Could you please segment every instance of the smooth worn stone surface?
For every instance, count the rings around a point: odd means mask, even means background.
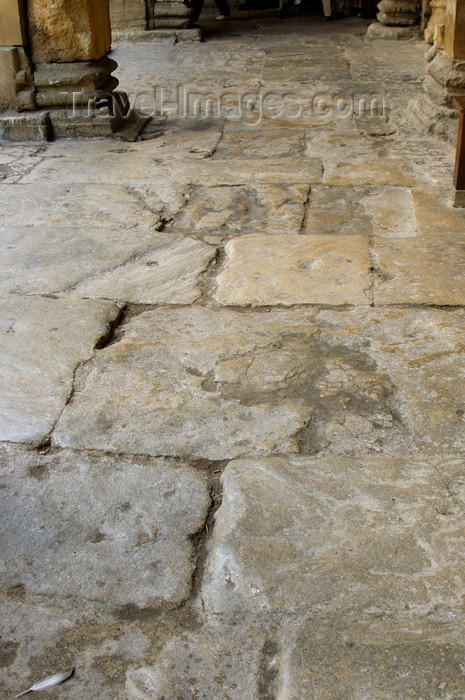
[[[0,373],[2,388],[2,400],[0,410],[0,439],[6,441],[39,443],[46,439],[64,407],[73,387],[73,376],[78,365],[92,356],[96,343],[108,333],[111,324],[119,315],[119,308],[112,302],[75,300],[59,300],[44,298],[27,298],[11,295],[0,303]]]
[[[270,238],[260,235],[250,235],[232,240],[226,246],[226,261],[224,269],[217,278],[216,301],[226,305],[251,305],[336,304],[370,304],[369,288],[371,284],[368,241],[360,236],[305,236],[290,239],[286,236],[274,236]]]
[[[171,229],[175,231],[181,230],[198,235],[213,234],[224,237],[243,235],[253,233],[280,234],[299,234],[305,214],[305,207],[310,189],[309,185],[299,184],[285,186],[279,185],[256,184],[248,186],[224,186],[197,188],[190,194],[187,206],[171,225]]]
[[[291,700],[314,697],[323,700],[364,700],[368,698],[391,700],[417,700],[421,698],[434,698],[439,700],[458,699],[465,695],[465,676],[463,672],[463,626],[459,623],[438,624],[426,621],[399,624],[391,621],[363,621],[344,625],[340,622],[328,622],[308,620],[294,627],[289,633],[281,661],[277,700]]]
[[[356,158],[351,161],[338,161],[325,163],[324,183],[334,185],[383,185],[403,187],[415,187],[422,183],[406,164],[399,159],[390,161],[373,156],[369,158]]]
[[[402,238],[416,236],[418,232],[414,206],[411,189],[383,187],[382,190],[375,191],[365,197],[362,202],[368,213],[372,217],[374,234],[383,237],[398,237]]]
[[[168,159],[162,164],[148,149],[146,157],[139,151],[140,157],[133,159],[122,153],[110,153],[88,163],[86,169],[72,171],[72,161],[65,159],[58,162],[43,161],[29,174],[24,177],[22,182],[27,183],[42,181],[54,176],[67,183],[125,184],[134,187],[151,180],[156,183],[188,184],[209,186],[265,183],[276,184],[313,183],[320,182],[322,177],[322,164],[320,159],[294,156],[290,157],[276,157],[267,159],[267,167],[264,169],[259,159],[249,158],[240,159],[233,168],[227,159],[206,159],[204,167],[199,168],[198,159],[193,158],[190,160]]]
[[[54,596],[59,599],[73,598],[109,602],[114,608],[130,604],[142,607],[164,604],[178,604],[189,595],[195,563],[190,538],[203,527],[210,501],[205,476],[188,467],[164,460],[149,460],[135,457],[89,456],[81,453],[63,452],[41,456],[33,453],[17,454],[2,453],[0,500],[3,514],[1,584],[3,590],[22,585],[28,593]]]
[[[464,271],[465,267],[465,228],[462,234],[444,233],[435,235],[419,236],[400,241],[393,239],[375,239],[373,249],[376,277],[373,293],[375,304],[418,304],[441,305],[465,305]]]
[[[52,437],[56,445],[158,455],[179,455],[195,458],[222,459],[247,454],[294,452],[298,449],[295,434],[311,420],[312,410],[301,397],[279,399],[274,395],[296,370],[296,361],[287,351],[279,352],[281,334],[303,334],[304,339],[315,332],[310,318],[294,317],[286,319],[279,314],[245,316],[229,311],[217,311],[194,307],[189,309],[146,311],[124,325],[122,340],[98,352],[95,362],[91,364],[82,390],[69,403]],[[246,382],[241,383],[248,367],[259,356],[259,363]],[[264,391],[256,390],[262,381],[267,383]],[[228,377],[223,377],[225,367],[229,369]]]
[[[308,207],[306,211],[302,233],[310,234],[357,235],[372,235],[373,227],[370,215],[360,203],[366,193],[365,188],[322,187],[315,185],[311,190]]]
[[[419,233],[424,234],[446,234],[450,233],[465,234],[465,212],[452,206],[449,192],[444,194],[429,190],[420,189],[416,189],[412,192],[414,201]]]
[[[457,505],[440,473],[441,459],[430,464],[419,457],[405,459],[382,456],[359,456],[351,457],[296,457],[231,461],[222,476],[223,500],[218,512],[202,590],[202,603],[209,611],[227,616],[285,614],[335,614],[407,615],[406,610],[424,614],[442,604],[460,612],[465,591],[465,569],[460,563],[460,553],[464,545],[462,506]]]
[[[251,129],[247,130],[229,129],[225,133],[215,153],[215,158],[227,157],[234,158],[254,157],[263,158],[292,156],[304,152],[306,146],[304,130],[298,129],[292,130],[272,129],[255,131]]]
[[[372,404],[367,413],[361,412],[373,425],[385,426],[396,436],[399,429],[404,436],[403,442],[374,439],[372,448],[398,454],[413,450],[439,455],[464,453],[465,445],[462,421],[464,382],[463,372],[465,319],[463,310],[409,309],[386,308],[377,310],[354,309],[347,312],[322,311],[318,319],[321,330],[321,343],[328,343],[327,354],[345,348],[343,355],[350,357],[351,350],[361,354],[367,367],[376,367],[376,389],[368,375],[358,391],[368,399],[377,397],[378,405]],[[340,413],[320,427],[320,446],[331,446],[331,450],[346,451],[351,444],[351,450],[358,450],[357,443],[371,431],[360,420],[354,421],[353,410],[359,403],[355,397],[348,402],[342,401]],[[337,395],[336,387],[343,389],[346,379],[339,375],[336,365],[328,375],[328,384],[322,379],[323,393]]]
[[[73,291],[73,295],[94,298],[109,298],[136,303],[154,304],[158,303],[181,304],[194,303],[201,295],[198,281],[216,254],[216,248],[189,238],[176,238],[172,236],[163,235],[149,253],[120,266],[102,275],[79,284]]]
[[[205,628],[197,632],[186,632],[167,643],[154,665],[134,669],[128,672],[126,685],[127,697],[131,700],[145,700],[159,698],[174,700],[182,698],[204,697],[213,700],[255,700],[260,694],[260,666],[265,637],[264,631],[245,628],[232,630],[227,627],[218,626]]]

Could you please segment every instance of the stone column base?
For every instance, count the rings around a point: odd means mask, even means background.
[[[421,3],[416,0],[382,0],[378,5],[379,12],[377,16],[378,21],[383,24],[389,26],[408,26],[418,24],[421,11]]]
[[[378,22],[374,22],[367,28],[366,37],[370,39],[406,40],[418,37],[420,32],[417,26],[387,26]]]
[[[34,80],[36,87],[36,102],[39,107],[68,107],[72,102],[72,93],[82,93],[82,100],[87,101],[93,98],[97,92],[111,93],[118,86],[118,80],[110,75],[117,67],[117,63],[106,56],[99,60],[85,62],[63,63],[37,64],[34,73]]]
[[[453,187],[451,191],[451,201],[453,206],[456,207],[465,208],[465,190],[457,190]]]
[[[188,27],[192,11],[193,10],[182,2],[156,2],[154,8],[154,26],[155,30],[168,28],[181,29],[185,29]]]
[[[441,107],[436,102],[426,95],[414,101],[409,104],[409,114],[412,121],[422,130],[427,133],[431,134],[444,140],[455,146],[457,140],[458,122],[458,111]]]
[[[14,46],[15,47],[0,47],[0,109],[28,110],[35,109],[35,90],[32,77],[32,72],[29,61],[23,48]]]

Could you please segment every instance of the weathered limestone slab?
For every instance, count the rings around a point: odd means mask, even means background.
[[[463,629],[460,623],[441,624],[425,621],[397,624],[391,621],[378,621],[350,623],[315,621],[308,620],[295,626],[289,633],[281,663],[277,700],[317,697],[322,700],[376,698],[394,700],[414,700],[431,697],[443,700],[447,698],[459,698],[465,694],[465,678],[463,672]]]
[[[26,298],[13,295],[5,298],[0,305],[0,344],[2,399],[0,407],[0,439],[7,441],[40,443],[47,437],[64,407],[72,389],[74,372],[79,363],[89,359],[98,340],[106,335],[112,322],[117,318],[119,310],[114,303],[100,301],[62,300],[43,298]]]
[[[169,245],[170,240],[158,232],[166,206],[155,193],[129,190],[121,187],[79,185],[37,184],[0,187],[0,289],[10,293],[54,293],[69,289],[86,280],[103,274],[163,246]],[[28,167],[27,158],[8,167],[19,173],[19,168],[34,167],[36,157]],[[122,275],[119,279],[120,288],[124,281]],[[195,268],[192,272],[195,285]],[[200,266],[200,259],[194,256]],[[20,219],[22,226],[16,225]]]
[[[260,158],[281,157],[288,157],[304,152],[306,146],[305,141],[305,132],[301,129],[269,129],[265,131],[248,129],[242,130],[229,128],[225,132],[215,154],[215,158],[256,157]]]
[[[251,235],[234,239],[226,245],[226,266],[217,279],[216,301],[226,305],[287,305],[311,303],[330,304],[370,304],[369,290],[371,283],[368,241],[360,236],[341,237],[337,236],[304,236],[300,237]]]
[[[201,296],[201,290],[198,283],[200,278],[217,252],[214,247],[189,238],[178,238],[166,235],[161,237],[157,244],[150,252],[134,261],[129,262],[101,275],[81,283],[71,293],[82,297],[99,298],[108,298],[136,303],[154,304],[158,303],[181,304],[191,304]]]
[[[32,52],[32,58],[34,63],[85,61],[101,58],[110,48],[111,40],[111,28],[108,2],[95,3],[90,0],[75,0],[71,3],[66,0],[28,0],[28,29]]]
[[[421,189],[415,189],[412,194],[415,206],[415,211],[418,224],[418,231],[422,234],[442,234],[455,233],[463,235],[465,232],[465,212],[458,210],[451,205],[449,195],[443,196],[436,191]]]
[[[320,235],[318,234],[361,235],[372,236],[373,228],[371,218],[361,205],[361,201],[366,193],[366,188],[357,188],[325,187],[314,186],[311,190],[309,204],[306,211],[302,233]]]
[[[2,550],[1,576],[3,589],[23,586],[28,594],[52,595],[58,599],[66,598],[110,602],[113,608],[132,605],[144,607],[162,604],[178,604],[189,596],[195,562],[190,538],[203,527],[210,502],[206,477],[191,468],[161,460],[115,457],[104,455],[93,457],[81,453],[61,452],[42,456],[32,453],[5,455],[1,466]]]
[[[260,694],[260,665],[265,636],[262,631],[249,628],[232,629],[228,627],[218,626],[205,628],[197,632],[185,632],[166,644],[154,665],[130,670],[127,675],[126,690],[130,700],[145,700],[163,697],[167,700],[200,696],[207,697],[212,700],[255,700]]]
[[[413,187],[422,184],[418,177],[413,174],[407,162],[398,160],[389,160],[375,156],[371,158],[361,158],[348,162],[340,162],[328,161],[325,165],[324,183],[335,185],[386,185],[402,187]]]
[[[320,342],[328,345],[325,351],[329,357],[335,350],[344,348],[343,355],[350,358],[350,351],[360,353],[359,359],[368,367],[374,362],[376,381],[375,386],[371,384],[375,377],[367,373],[359,390],[359,395],[373,398],[378,395],[378,403],[365,412],[355,410],[359,400],[353,395],[347,403],[343,393],[341,397],[341,410],[338,415],[333,402],[334,415],[329,414],[321,425],[315,412],[312,429],[318,428],[318,441],[322,448],[340,452],[359,452],[362,444],[366,444],[375,425],[389,426],[388,435],[379,435],[370,445],[369,449],[380,450],[396,455],[411,451],[437,455],[465,453],[465,438],[463,428],[463,420],[465,381],[463,374],[465,320],[463,310],[417,309],[386,309],[368,310],[358,308],[348,311],[323,311],[319,314]],[[340,391],[348,381],[360,386],[360,378],[349,379],[339,374],[337,362],[321,380],[322,393]],[[361,418],[367,419],[372,425],[371,431],[362,423]],[[355,367],[359,366],[354,356],[350,362],[356,362]],[[419,239],[401,239],[414,242]]]
[[[442,233],[405,239],[375,239],[373,246],[373,254],[376,266],[375,270],[377,274],[373,291],[375,304],[408,304],[464,305],[465,301],[464,271],[465,267],[465,229],[462,235]]]
[[[55,227],[60,228],[71,227],[120,227],[129,229],[135,236],[140,229],[155,229],[159,223],[162,204],[159,200],[144,202],[143,192],[122,186],[110,187],[97,184],[78,183],[73,184],[61,182],[58,172],[54,182],[23,184],[17,185],[15,189],[7,188],[0,188],[0,226],[4,229],[20,225],[26,227]],[[58,167],[61,158],[51,158],[48,162]],[[110,244],[107,253],[112,253]]]
[[[175,229],[181,228],[187,232],[205,236],[213,234],[222,237],[237,236],[253,233],[276,234],[298,234],[301,229],[310,187],[304,184],[282,185],[252,184],[248,186],[221,186],[195,189],[189,196],[189,201],[182,215],[176,220]]]
[[[282,333],[312,335],[315,329],[308,317],[282,318],[280,314],[246,316],[232,312],[193,307],[186,309],[149,311],[139,315],[123,327],[124,333],[120,341],[100,351],[92,364],[83,388],[68,405],[52,437],[56,445],[163,455],[180,455],[194,458],[223,459],[240,455],[294,452],[298,450],[295,434],[310,421],[312,410],[301,397],[278,398],[275,394],[297,370],[298,360],[291,353],[275,351]],[[258,357],[258,368],[243,382],[248,366]],[[229,377],[222,377],[225,365],[229,368]],[[264,391],[256,388],[264,381],[267,385]]]
[[[29,175],[24,178],[24,182],[41,182],[53,176],[66,183],[74,183],[119,184],[129,186],[139,185],[148,181],[176,185],[184,183],[189,184],[210,186],[264,183],[293,185],[297,182],[309,184],[320,182],[322,177],[322,164],[320,159],[295,157],[283,158],[268,158],[266,170],[259,159],[241,159],[233,169],[228,160],[207,159],[200,168],[197,159],[182,161],[173,159],[161,164],[158,159],[152,156],[144,156],[140,150],[139,157],[133,158],[122,153],[113,152],[88,162],[86,169],[73,169],[71,160],[64,158],[59,162],[44,161]]]
[[[201,595],[202,603],[208,611],[239,619],[243,616],[279,614],[328,615],[395,615],[408,617],[408,612],[424,613],[442,605],[459,613],[465,591],[465,570],[460,554],[465,542],[462,508],[457,505],[440,473],[441,459],[431,464],[418,457],[402,459],[380,455],[375,457],[358,455],[351,458],[335,457],[308,458],[300,457],[236,460],[229,464],[222,476],[223,500],[218,512]]]
[[[371,216],[373,221],[374,234],[383,237],[398,237],[402,238],[416,236],[418,232],[414,204],[412,196],[412,192],[408,189],[392,187],[385,187],[377,191],[373,192],[362,200],[363,205]]]
[[[12,697],[29,687],[39,679],[57,672],[57,668],[64,669],[75,666],[80,670],[57,691],[70,700],[80,700],[93,697],[119,697],[127,667],[135,663],[141,664],[146,655],[152,659],[151,649],[153,637],[151,623],[135,623],[127,619],[117,618],[109,600],[107,610],[101,610],[105,606],[97,601],[52,600],[45,597],[28,595],[24,587],[17,585],[3,592],[1,599],[2,613],[0,621],[1,648],[3,665],[0,674],[0,692],[4,698]],[[136,616],[139,609],[133,605],[133,611]],[[158,627],[157,636],[161,633]]]

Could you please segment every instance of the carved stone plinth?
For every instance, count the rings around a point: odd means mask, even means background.
[[[23,47],[13,46],[11,47],[0,47],[0,110],[7,110],[12,109],[20,111],[34,109],[35,107],[34,94],[35,93],[30,64]]]
[[[182,2],[156,2],[154,8],[154,29],[160,29],[165,28],[184,29],[188,27],[192,9],[188,7]]]
[[[379,10],[377,17],[379,22],[387,26],[409,26],[418,24],[421,12],[421,2],[418,0],[382,0],[378,5]]]
[[[104,57],[96,61],[68,63],[49,63],[36,65],[34,80],[36,87],[36,102],[39,107],[50,107],[69,106],[73,99],[73,94],[82,93],[81,101],[86,102],[93,98],[98,92],[111,93],[117,86],[119,81],[110,74],[117,68],[117,63],[105,55]]]

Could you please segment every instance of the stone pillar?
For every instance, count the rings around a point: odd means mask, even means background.
[[[33,109],[35,105],[34,98],[34,89],[31,66],[25,47],[27,43],[27,37],[25,29],[25,20],[22,2],[18,0],[0,0],[0,111],[12,109],[17,110],[24,110]]]
[[[69,105],[72,93],[81,92],[84,102],[90,99],[98,92],[110,93],[117,87],[118,81],[110,75],[118,65],[106,56],[111,44],[111,29],[109,7],[109,0],[28,0],[28,29],[32,60],[34,64],[34,79],[37,91],[36,102],[39,107],[56,107]]]
[[[443,30],[439,24],[436,33],[437,40],[434,46],[426,55],[428,63],[424,83],[425,97],[413,105],[414,111],[423,126],[430,132],[455,144],[457,136],[458,110],[454,102],[454,96],[465,94],[465,5],[463,0],[447,0]]]

